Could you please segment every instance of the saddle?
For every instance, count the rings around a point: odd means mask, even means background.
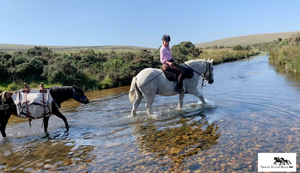
[[[29,89],[29,87],[25,87],[25,88],[18,91],[17,90],[17,94],[12,95],[12,98],[17,108],[17,116],[24,118],[28,118],[30,122],[32,120],[30,119],[35,119],[44,117],[48,117],[51,115],[52,109],[52,103],[53,99],[50,93],[50,90],[41,88],[39,89]]]
[[[171,72],[164,68],[163,69],[164,74],[169,81],[178,81],[178,75],[175,75],[177,74]],[[181,64],[180,67],[186,71],[186,78],[192,78],[194,74],[192,69],[189,68],[184,66],[185,65]]]

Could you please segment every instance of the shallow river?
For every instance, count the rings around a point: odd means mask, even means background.
[[[130,87],[124,87],[85,93],[92,103],[86,105],[82,105],[74,101],[68,101],[63,104],[61,111],[68,119],[70,126],[69,133],[64,133],[65,129],[63,121],[55,116],[50,117],[49,128],[50,137],[44,137],[41,119],[32,121],[32,127],[29,127],[27,120],[11,116],[6,132],[8,136],[6,140],[0,137],[0,171],[31,172],[162,172],[184,172],[257,172],[257,159],[258,153],[270,152],[274,153],[285,152],[298,153],[300,149],[299,145],[300,135],[300,77],[292,74],[285,74],[282,69],[269,64],[267,56],[258,56],[245,60],[217,65],[214,68],[215,82],[211,85],[207,84],[205,88],[198,87],[213,108],[203,109],[199,101],[195,96],[185,95],[183,111],[177,110],[178,96],[170,97],[156,96],[154,104],[154,116],[148,117],[145,110],[145,99],[140,105],[136,117],[130,116],[131,104],[126,94]],[[124,94],[123,96],[113,99],[109,98]],[[300,156],[296,160],[300,164]]]

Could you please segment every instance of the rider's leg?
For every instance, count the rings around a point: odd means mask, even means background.
[[[168,71],[169,71],[176,74],[177,76],[178,74],[178,79],[177,84],[175,88],[175,92],[181,92],[183,91],[182,87],[183,83],[182,82],[185,78],[186,77],[186,73],[185,70],[184,70],[179,66],[175,64],[173,64],[175,65],[171,67],[171,65],[168,69]]]

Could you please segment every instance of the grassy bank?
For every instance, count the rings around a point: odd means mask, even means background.
[[[269,53],[269,61],[274,64],[283,65],[287,71],[300,72],[300,35],[298,34],[283,40],[279,38],[278,39],[271,42],[258,44],[254,45],[254,47],[256,47],[261,50],[270,52]]]
[[[270,59],[269,57],[270,62],[275,64],[284,65],[286,70],[300,73],[300,46],[287,46],[275,50],[271,52],[270,53]]]
[[[61,54],[46,47],[35,47],[25,51],[19,51],[12,53],[0,52],[0,91],[13,91],[23,88],[23,83],[27,83],[32,88],[37,88],[41,81],[47,88],[55,85],[64,86],[76,85],[86,90],[95,90],[115,87],[129,85],[133,76],[145,68],[151,67],[154,68],[160,68],[161,65],[160,60],[159,49],[153,51],[145,49],[141,49],[135,52],[118,52],[112,51],[108,53],[103,53],[92,50],[94,49],[81,50],[75,53],[65,53]],[[195,59],[214,59],[214,64],[233,61],[258,54],[258,50],[248,49],[242,49],[237,50],[233,48],[201,50],[197,48],[190,42],[183,42],[178,45],[174,45],[171,50],[174,57],[183,61]]]
[[[206,59],[214,59],[214,65],[226,62],[230,62],[242,59],[247,58],[251,56],[258,55],[259,53],[259,51],[255,49],[256,50],[234,50],[232,48],[228,48],[224,49],[218,49],[206,50],[201,54],[201,58]]]

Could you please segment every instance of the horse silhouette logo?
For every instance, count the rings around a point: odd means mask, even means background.
[[[289,160],[285,160],[283,157],[279,158],[280,157],[274,157],[275,162],[272,164],[277,165],[278,162],[279,164],[279,166],[284,165],[288,165],[292,164]]]

